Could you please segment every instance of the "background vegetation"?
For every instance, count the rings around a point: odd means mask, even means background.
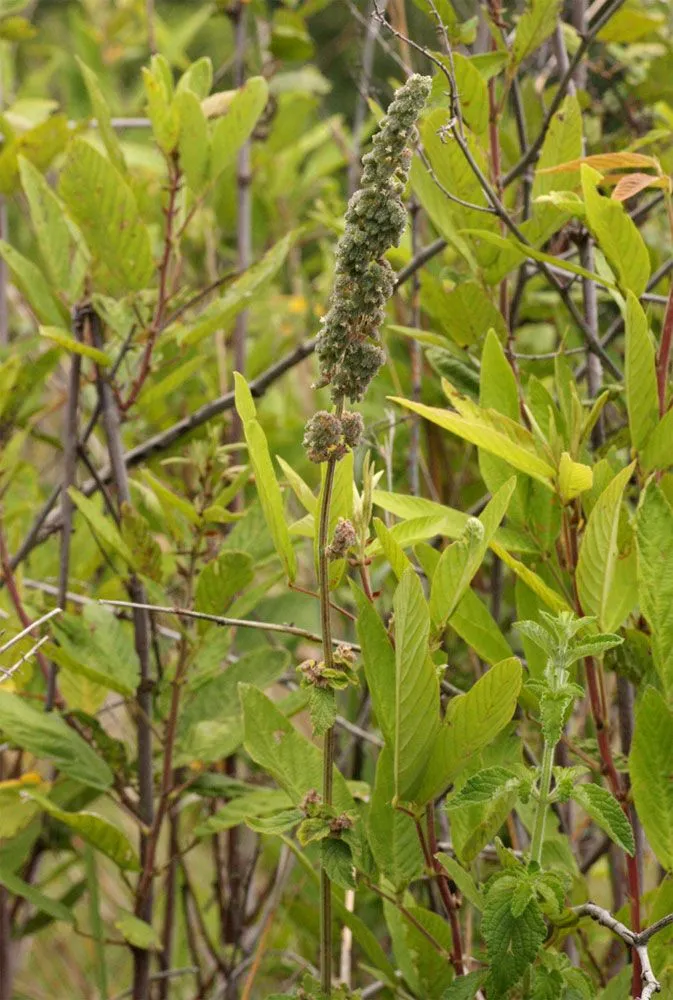
[[[673,420],[671,408],[673,21],[665,0],[495,0],[167,2],[160,0],[0,0],[0,954],[0,1000],[55,998],[335,998],[608,1000],[673,994]],[[364,398],[348,408],[364,416],[364,436],[334,423],[345,394],[320,384],[315,340],[329,306],[349,310],[345,335],[371,348],[378,334],[387,358]],[[393,94],[413,72],[430,77],[417,129],[399,126]],[[378,180],[345,211],[370,149],[378,149]],[[374,314],[389,272],[395,283],[383,322]],[[360,258],[384,284],[362,296]]]

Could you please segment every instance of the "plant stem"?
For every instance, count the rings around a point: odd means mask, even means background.
[[[545,739],[541,769],[541,774],[538,792],[538,801],[531,844],[531,859],[541,865],[541,863],[545,824],[550,791],[555,748],[555,744]]]
[[[331,457],[326,464],[325,478],[322,493],[319,522],[318,549],[318,577],[323,657],[326,669],[333,670],[333,647],[331,633],[329,586],[329,559],[328,552],[331,504],[337,460]],[[332,963],[331,946],[331,881],[323,867],[320,880],[320,975],[322,992],[328,1000],[331,995]],[[324,735],[323,750],[323,805],[328,806],[332,805],[334,753],[334,727],[330,727]],[[341,415],[343,408],[343,399],[337,403],[337,416]]]

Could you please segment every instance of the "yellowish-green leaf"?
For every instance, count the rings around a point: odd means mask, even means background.
[[[591,488],[593,481],[593,475],[591,467],[584,464],[576,462],[570,457],[569,453],[564,451],[561,456],[558,477],[559,489],[562,501],[566,504],[583,492]]]
[[[503,459],[514,468],[535,478],[551,489],[554,473],[552,466],[538,455],[532,435],[521,426],[492,410],[482,410],[475,406],[471,408],[469,417],[397,397],[390,397],[392,401],[418,414],[480,448]]]
[[[649,473],[656,470],[664,470],[673,465],[673,409],[669,409],[656,426],[649,436],[640,457],[645,472]]]
[[[511,58],[514,66],[518,66],[541,45],[555,30],[559,16],[561,4],[561,0],[529,0],[526,9],[519,19],[516,29],[511,54]]]
[[[118,918],[114,921],[114,925],[128,943],[141,950],[162,949],[161,940],[157,931],[153,929],[151,925],[129,912],[122,912]]]
[[[260,503],[278,555],[282,562],[290,582],[294,581],[296,574],[296,557],[292,544],[285,515],[282,496],[270,456],[267,440],[262,427],[251,414],[255,413],[254,403],[248,387],[243,377],[237,371],[234,375],[235,381],[236,407],[242,420],[250,459],[253,469]]]
[[[614,632],[623,622],[622,604],[615,599],[619,560],[618,535],[620,515],[624,490],[634,470],[633,463],[615,476],[608,486],[604,489],[593,508],[586,526],[579,553],[576,576],[579,596],[584,612],[597,616],[600,628],[605,632]],[[634,603],[638,596],[633,593]]]
[[[105,352],[81,341],[75,339],[68,331],[58,327],[50,326],[40,326],[40,334],[47,339],[59,345],[69,352],[91,359],[99,366],[106,367],[112,363],[110,356]]]
[[[393,757],[394,789],[397,800],[410,800],[421,783],[439,727],[439,686],[437,676],[428,649],[430,617],[420,580],[411,566],[404,573],[394,595],[393,604],[395,621],[395,712]]]
[[[627,295],[625,318],[626,343],[625,358],[625,383],[627,407],[632,448],[638,452],[643,448],[659,421],[655,351],[646,316],[636,296],[628,290]]]
[[[554,590],[536,573],[520,561],[515,558],[497,542],[493,541],[490,546],[498,557],[554,612],[573,610],[568,601]]]
[[[250,78],[240,90],[234,94],[223,116],[218,121],[214,129],[212,139],[211,174],[216,177],[227,165],[233,162],[240,148],[249,139],[256,124],[266,105],[268,97],[268,84],[263,77],[256,76]]]
[[[660,864],[668,871],[673,871],[673,780],[673,711],[658,691],[647,686],[637,710],[635,729],[629,760],[629,767],[636,809],[650,844]]]
[[[645,291],[651,270],[648,250],[638,229],[621,203],[600,195],[597,188],[601,175],[591,167],[583,165],[581,169],[582,187],[587,213],[587,223],[618,279],[621,288],[632,292],[637,298]]]
[[[120,173],[126,173],[126,165],[119,141],[111,122],[111,112],[100,88],[96,74],[83,63],[80,59],[76,56],[88,92],[93,114],[97,123],[97,129],[110,160]]]
[[[636,538],[638,557],[637,567],[640,608],[650,627],[653,659],[664,692],[668,700],[673,702],[673,510],[661,487],[651,480],[642,493],[636,520]]]
[[[412,564],[405,554],[402,546],[379,518],[374,518],[373,523],[377,538],[382,552],[398,581],[400,581],[404,573]]]
[[[40,322],[57,326],[61,326],[67,318],[65,312],[60,306],[51,291],[40,269],[31,261],[26,258],[7,242],[0,240],[0,255],[7,264],[17,285],[37,318]]]
[[[104,283],[111,292],[124,294],[145,288],[149,284],[154,268],[149,233],[141,218],[135,196],[131,188],[110,162],[89,143],[78,137],[71,144],[61,175],[59,187],[60,194],[81,231],[91,252],[104,269]]]
[[[134,555],[124,541],[116,525],[102,514],[96,503],[81,493],[74,487],[70,487],[68,491],[73,502],[100,541],[104,543],[119,555],[129,567],[136,568]]]

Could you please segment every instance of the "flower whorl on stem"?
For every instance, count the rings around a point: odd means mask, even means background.
[[[321,372],[320,386],[330,384],[334,401],[347,397],[352,401],[360,400],[384,360],[384,354],[378,343],[378,329],[384,317],[385,303],[393,292],[394,275],[390,264],[382,256],[390,248],[399,244],[407,219],[401,196],[407,180],[412,155],[407,147],[414,135],[416,121],[430,91],[430,78],[413,74],[397,92],[373,139],[373,149],[363,157],[363,170],[360,187],[350,200],[346,215],[346,229],[336,251],[336,276],[328,313],[325,317],[316,348]]]

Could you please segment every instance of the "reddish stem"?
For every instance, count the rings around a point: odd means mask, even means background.
[[[666,393],[673,335],[673,282],[669,294],[663,325],[660,346],[657,361],[657,381],[660,417],[663,417],[666,411]]]

